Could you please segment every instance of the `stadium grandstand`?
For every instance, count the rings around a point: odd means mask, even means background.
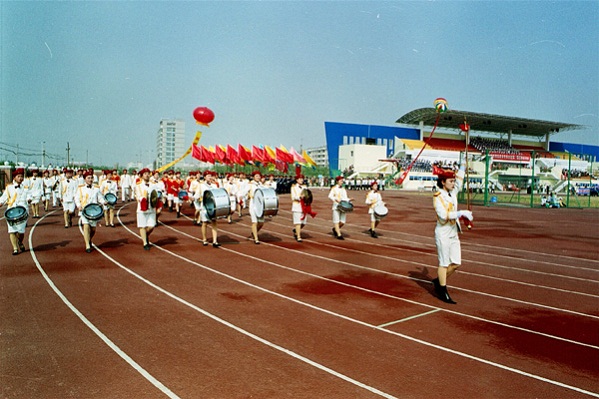
[[[434,108],[422,108],[410,112],[398,118],[396,127],[325,122],[325,131],[331,176],[345,174],[347,178],[380,177],[392,185],[421,151],[420,156],[404,180],[401,188],[409,190],[428,190],[434,187],[436,179],[432,166],[451,167],[458,164],[468,149],[470,182],[496,190],[546,190],[552,192],[564,192],[569,187],[575,190],[579,184],[583,186],[597,183],[599,147],[595,146],[556,142],[552,142],[551,137],[561,132],[584,129],[581,125],[453,110],[438,114]],[[468,135],[460,126],[465,123],[469,125]],[[436,122],[435,136],[428,138]],[[570,170],[570,175],[566,176],[563,170]]]

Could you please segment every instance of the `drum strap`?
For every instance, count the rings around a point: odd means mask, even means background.
[[[8,203],[8,208],[12,207],[12,206],[16,201],[17,196],[17,192],[15,188],[14,191],[15,191],[14,193],[9,199],[7,205]]]

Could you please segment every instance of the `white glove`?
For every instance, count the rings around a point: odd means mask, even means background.
[[[458,219],[460,216],[460,212],[462,211],[450,211],[448,214],[448,219],[453,220]]]
[[[463,217],[471,221],[473,220],[473,215],[471,211],[467,210],[457,211],[458,215],[458,218]]]

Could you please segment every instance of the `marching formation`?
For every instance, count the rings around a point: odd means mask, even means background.
[[[126,169],[119,175],[116,170],[105,170],[99,177],[90,169],[76,171],[66,168],[60,174],[58,170],[45,170],[41,178],[37,169],[30,170],[30,176],[25,176],[25,170],[21,168],[13,171],[13,181],[0,196],[0,206],[8,205],[5,214],[14,256],[26,251],[23,241],[28,218],[40,218],[40,203],[47,212],[52,207],[63,207],[64,228],[72,228],[72,218],[76,213],[82,226],[85,250],[89,254],[93,249],[93,240],[97,226],[103,219],[106,226],[114,228],[114,210],[120,192],[122,202],[137,201],[136,218],[144,250],[151,251],[150,237],[163,211],[176,212],[176,217],[180,218],[183,205],[189,204],[194,208],[193,224],[201,226],[202,245],[219,248],[218,233],[219,219],[232,224],[232,215],[242,217],[245,210],[250,214],[251,226],[248,239],[260,245],[260,233],[266,219],[277,215],[279,206],[277,182],[273,176],[264,176],[256,169],[249,178],[242,172],[219,176],[214,171],[190,172],[184,180],[180,173],[172,170],[161,172],[145,168],[130,175]],[[447,303],[454,303],[447,290],[447,280],[461,264],[461,251],[459,239],[460,218],[469,223],[472,219],[471,211],[457,211],[457,194],[461,189],[464,173],[461,169],[457,174],[449,170],[439,175],[433,203],[437,216],[435,235],[439,263],[437,277],[432,281],[438,298]],[[298,174],[286,189],[290,194],[293,231],[293,238],[302,243],[302,232],[309,217],[317,217],[312,210],[313,195],[305,182],[305,176]],[[332,233],[338,240],[345,240],[341,230],[347,221],[347,215],[354,210],[353,199],[348,196],[343,176],[337,176],[327,196],[332,203]],[[369,233],[372,238],[379,238],[376,229],[388,212],[377,181],[373,180],[365,197],[370,220]],[[211,243],[207,238],[210,225]]]

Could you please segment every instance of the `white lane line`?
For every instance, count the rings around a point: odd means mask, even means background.
[[[555,311],[563,312],[599,320],[599,316],[562,308],[516,299],[469,289],[456,286],[452,286],[452,290],[458,290],[480,295],[496,298],[527,305]],[[341,264],[356,268],[380,273],[395,276],[404,279],[430,283],[430,281],[416,278],[359,265],[353,263],[325,257],[305,251],[300,251],[264,242],[264,244],[279,248],[306,256],[314,257],[319,259]],[[429,265],[412,261],[390,258],[399,262],[421,266],[432,267]],[[305,241],[316,245],[327,246],[337,249],[341,248],[336,246],[319,242],[309,241]],[[343,248],[344,251],[363,253],[369,255],[373,254],[349,248]],[[223,230],[235,236],[242,237],[239,235],[229,231]],[[270,234],[283,235],[282,233],[272,232]]]
[[[315,274],[307,272],[246,254],[242,252],[236,251],[223,246],[220,250],[229,252],[263,263],[276,267],[315,278],[332,283],[348,287],[373,294],[429,308],[442,310],[449,313],[500,326],[557,340],[595,349],[599,349],[599,346],[594,345],[565,338],[504,323],[493,320],[485,319],[477,316],[432,306],[427,304],[388,294],[328,278]],[[363,269],[389,275],[395,277],[403,278],[415,281],[432,283],[429,281],[401,275],[357,265],[353,265],[354,268]],[[188,237],[196,241],[201,242],[199,238],[174,228],[161,222],[158,222],[164,227],[177,233]],[[266,245],[285,251],[290,251],[300,253],[304,255],[311,255],[307,253],[294,250],[269,243],[263,242]],[[336,260],[313,255],[325,260],[329,260],[333,262],[337,262]],[[243,236],[228,231],[228,234],[239,237]]]
[[[521,260],[522,258],[512,255],[505,255],[505,251],[509,253],[521,252],[543,257],[551,257],[562,258],[580,262],[584,262],[599,263],[599,260],[584,258],[579,258],[571,256],[531,251],[523,249],[518,249],[482,244],[473,243],[466,241],[462,241],[462,251],[478,255],[482,252],[467,248],[471,246],[495,249],[504,253],[492,253],[493,258],[506,258],[510,260]],[[383,236],[384,239],[429,247],[430,248],[435,248],[435,244],[433,243],[415,241],[413,238],[418,237],[425,239],[425,241],[431,241],[431,237],[409,234],[410,239],[404,239],[387,236]],[[560,263],[551,262],[544,260],[534,260],[535,263],[553,266],[557,266],[561,269],[568,268],[568,269],[581,270],[598,273],[599,269],[595,268],[567,265]],[[361,234],[360,230],[362,226],[351,223],[345,225],[353,228],[352,233]],[[496,263],[481,262],[474,260],[469,261],[473,263],[480,263],[486,265],[496,266]],[[382,229],[377,229],[383,232],[396,233],[406,235],[399,231],[393,231]],[[327,235],[326,230],[324,233],[312,230],[309,230],[319,234]],[[388,247],[386,244],[374,244],[372,245]],[[291,213],[290,211],[282,210],[283,213]],[[520,269],[518,270],[526,271],[526,269]],[[323,219],[326,220],[330,222],[330,219]]]
[[[468,264],[477,264],[483,266],[487,266],[500,269],[515,270],[524,273],[536,274],[554,277],[595,283],[599,284],[599,280],[592,280],[588,278],[584,278],[537,270],[532,270],[520,267],[510,266],[495,263],[479,261],[472,259],[468,259]],[[561,264],[551,263],[551,265],[557,266],[561,269],[569,268],[579,271],[599,272],[599,269],[583,268],[576,266],[570,266]],[[437,259],[437,253],[429,253],[413,249],[401,248],[401,251],[413,253],[430,257]],[[398,239],[391,237],[379,237],[389,240],[393,240],[415,245],[427,246],[434,249],[434,246],[417,242]],[[392,250],[399,250],[395,247],[385,244],[370,242],[368,246],[384,248]],[[326,236],[330,236],[330,232],[323,232],[311,230],[304,231]],[[511,260],[522,260],[518,258],[493,254],[493,257],[505,257]],[[363,240],[346,237],[345,240],[363,243]],[[462,252],[478,253],[479,252],[470,251],[463,249]],[[548,262],[534,260],[533,263],[546,263]],[[370,254],[374,256],[378,254],[364,251],[364,253]],[[283,226],[282,224],[273,222],[274,225]],[[353,233],[362,234],[359,231]]]
[[[223,277],[258,290],[315,310],[370,328],[430,347],[494,367],[564,388],[599,398],[599,393],[593,392],[530,373],[498,363],[462,352],[448,348],[384,328],[380,328],[374,325],[322,308],[256,285],[201,264],[157,245],[153,244],[155,248],[167,253],[176,258]],[[148,281],[150,285],[158,289],[174,299],[178,297]],[[122,226],[132,234],[139,237],[138,235],[121,222],[119,209],[117,217]],[[186,304],[188,303],[181,299],[182,303]],[[131,274],[138,276],[131,270]],[[121,266],[128,270],[125,266]],[[139,278],[144,279],[140,275]]]
[[[441,310],[442,309],[435,309],[419,314],[411,316],[401,319],[394,321],[393,321],[379,325],[376,327],[383,328],[399,323],[400,323],[414,319],[435,313]]]
[[[47,216],[55,212],[55,210],[45,215],[34,224],[30,231],[28,241],[31,255],[39,271],[48,284],[57,295],[74,314],[93,332],[119,356],[148,381],[170,398],[180,398],[136,362],[105,335],[74,306],[58,288],[47,274],[39,262],[35,253],[32,243],[32,237],[36,227]]]

